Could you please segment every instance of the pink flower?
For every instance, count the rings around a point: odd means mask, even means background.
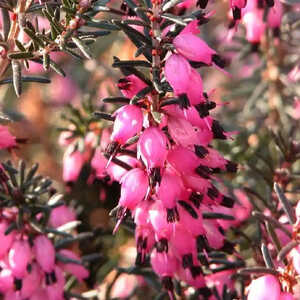
[[[4,256],[10,248],[12,244],[15,237],[15,231],[10,232],[9,234],[5,234],[5,232],[8,228],[8,223],[4,220],[3,219],[0,223],[0,242],[1,240],[0,247],[0,258]]]
[[[141,79],[134,75],[131,75],[119,80],[118,86],[122,93],[125,97],[131,98],[137,94],[140,91],[146,87],[147,87],[146,83],[141,80]]]
[[[55,208],[51,210],[51,212],[49,220],[49,224],[55,228],[59,227],[69,222],[76,220],[76,216],[73,210],[66,206],[66,205],[62,205],[60,206]]]
[[[82,280],[88,277],[89,275],[89,273],[87,269],[82,265],[75,263],[64,263],[60,264],[60,266],[63,270],[70,273],[75,276],[78,280]],[[59,251],[59,253],[63,256],[70,259],[80,262],[80,259],[78,255],[71,251],[66,249],[64,249]]]
[[[260,42],[265,30],[266,25],[265,24],[262,19],[262,14],[263,12],[259,10],[254,10],[246,13],[243,17],[243,23],[245,24],[246,28],[246,37],[249,42],[254,43],[258,43]]]
[[[142,159],[145,164],[149,170],[155,168],[162,167],[165,161],[168,152],[167,147],[167,140],[166,136],[160,128],[154,127],[149,127],[142,133],[139,139],[137,147],[138,149],[138,154]]]
[[[192,70],[190,65],[186,59],[182,56],[177,54],[172,54],[166,61],[164,70],[165,76],[167,80],[173,89],[175,94],[178,95],[186,93],[188,89],[190,77]]]
[[[84,163],[84,159],[83,155],[79,150],[69,153],[69,151],[66,152],[63,159],[63,180],[66,182],[73,182],[77,180],[80,173],[83,165]]]
[[[121,196],[118,204],[131,210],[133,210],[137,204],[145,198],[148,187],[148,180],[146,175],[144,171],[138,168],[136,168],[131,170],[121,178]]]
[[[44,272],[49,273],[53,270],[55,262],[55,251],[54,247],[52,243],[47,237],[43,235],[40,235],[35,238],[34,243],[33,251],[35,255],[37,261],[41,267]]]
[[[32,255],[31,249],[27,240],[16,240],[12,245],[12,246],[9,251],[8,255],[8,259],[10,267],[12,271],[13,275],[19,279],[23,278],[27,273],[27,266],[30,261],[31,261]]]
[[[208,65],[212,64],[212,56],[217,53],[207,45],[205,41],[195,35],[191,33],[180,33],[173,41],[173,43],[178,53],[185,57],[187,59],[193,61],[202,62]],[[177,72],[179,72],[178,69]]]
[[[12,135],[11,135],[6,126],[0,125],[0,150],[3,149],[10,148],[16,146],[16,138]]]
[[[133,137],[137,134],[142,130],[143,122],[143,115],[142,111],[138,106],[134,105],[125,105],[116,111],[114,115],[116,116],[114,123],[113,131],[111,136],[111,140],[117,142],[121,144],[125,144],[129,138]]]
[[[278,280],[275,276],[271,275],[266,275],[258,278],[252,281],[249,287],[248,300],[280,300],[280,298],[281,288]]]

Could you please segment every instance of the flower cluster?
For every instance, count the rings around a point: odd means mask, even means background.
[[[34,175],[37,168],[33,168],[26,174],[23,163],[20,172],[20,177],[14,176],[19,173],[11,164],[7,163],[0,168],[0,186],[2,206],[0,212],[0,293],[8,300],[22,300],[26,299],[35,300],[39,299],[58,300],[64,299],[65,273],[73,274],[79,281],[89,276],[89,272],[83,265],[78,255],[66,248],[67,244],[58,236],[63,236],[72,240],[73,236],[69,233],[64,231],[63,227],[69,224],[69,228],[74,228],[74,224],[70,227],[71,222],[77,224],[74,212],[60,202],[58,194],[54,194],[47,204],[37,200],[44,194],[52,194],[53,190],[49,189],[50,181]],[[20,186],[16,181],[20,179]]]
[[[237,165],[223,157],[211,144],[214,139],[225,140],[231,136],[209,113],[217,106],[204,91],[201,76],[195,68],[202,66],[215,66],[220,69],[224,69],[225,61],[197,35],[199,32],[198,25],[202,23],[195,19],[174,36],[174,26],[166,27],[163,34],[168,42],[172,44],[165,56],[159,77],[168,87],[168,92],[160,96],[156,90],[147,91],[148,85],[147,80],[132,74],[120,79],[118,86],[128,103],[117,110],[111,117],[114,122],[111,141],[106,150],[105,156],[109,157],[107,171],[112,178],[121,183],[121,194],[116,212],[117,222],[115,229],[129,216],[133,218],[136,226],[135,233],[137,252],[136,264],[141,265],[147,263],[149,258],[154,271],[159,275],[165,288],[172,294],[173,287],[172,278],[177,278],[198,289],[206,298],[211,294],[206,285],[209,279],[204,277],[202,265],[208,266],[208,253],[215,248],[230,253],[234,252],[233,245],[226,240],[224,229],[228,227],[220,218],[227,216],[228,210],[246,209],[241,221],[249,215],[249,205],[237,204],[226,192],[216,173],[237,172]],[[154,69],[160,62],[159,50],[152,50]],[[152,27],[163,25],[154,15],[151,20],[157,24]],[[161,5],[159,1],[153,2],[154,10]]]
[[[231,0],[230,3],[232,15],[232,21],[229,27],[235,27],[237,23],[241,22],[245,25],[246,29],[246,37],[248,41],[254,45],[256,45],[260,43],[267,27],[272,30],[275,37],[278,37],[280,33],[280,29],[281,21],[283,13],[283,6],[280,0],[253,0],[249,1],[245,0]]]

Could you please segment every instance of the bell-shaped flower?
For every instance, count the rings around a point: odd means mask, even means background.
[[[258,10],[248,11],[243,17],[243,22],[246,28],[246,37],[248,41],[255,44],[260,42],[265,30],[266,25],[263,21],[262,16],[262,11]]]
[[[10,148],[16,146],[16,138],[11,134],[6,126],[0,125],[0,149],[5,149]]]
[[[164,72],[166,79],[169,83],[173,89],[175,94],[178,95],[187,93],[188,88],[192,69],[189,63],[183,56],[176,54],[172,54],[171,56],[167,58],[165,65]]]
[[[79,262],[77,263],[71,263],[73,262],[67,263],[60,263],[59,265],[61,268],[63,270],[70,273],[75,276],[78,280],[82,280],[88,277],[89,275],[89,271],[82,265],[78,263],[80,263],[80,259],[78,255],[71,251],[66,249],[62,249],[64,250],[60,250],[59,253],[60,254],[68,259],[69,259]]]
[[[31,260],[32,256],[32,252],[28,241],[24,240],[16,240],[12,245],[9,251],[8,255],[8,259],[10,267],[14,276],[19,279],[23,278],[27,273],[27,267]]]
[[[63,180],[66,182],[73,182],[77,180],[82,168],[82,167],[84,163],[84,158],[83,153],[77,150],[72,152],[68,151],[65,154],[63,160]]]
[[[51,241],[44,235],[38,235],[34,240],[33,252],[34,252],[36,260],[41,267],[44,272],[49,273],[53,271],[55,263],[55,249]]]
[[[43,275],[41,270],[39,266],[35,263],[31,264],[31,270],[29,274],[23,278],[22,283],[22,287],[21,291],[22,299],[26,299],[31,297],[38,289],[41,283],[42,277]]]
[[[181,193],[183,189],[183,185],[180,177],[179,176],[168,171],[164,171],[166,172],[163,174],[161,183],[157,190],[157,198],[161,200],[163,205],[167,210],[172,209],[177,206],[176,205],[176,204],[180,197]]]
[[[174,255],[170,252],[168,254],[164,253],[161,253],[155,250],[154,250],[151,255],[151,264],[153,269],[161,278],[166,277],[173,277],[175,273],[179,266],[178,265],[178,261]]]
[[[210,65],[212,62],[212,56],[217,53],[211,48],[207,45],[207,43],[197,36],[191,33],[181,33],[173,39],[173,44],[178,52],[179,53],[187,59],[193,61],[205,63],[205,64]],[[178,69],[177,72],[179,72]]]
[[[137,205],[140,202],[145,198],[148,188],[148,179],[146,173],[142,170],[138,168],[134,168],[128,172],[122,177],[121,182],[121,194],[119,202],[119,206],[134,210]]]
[[[15,235],[15,232],[13,231],[8,234],[5,234],[5,233],[8,228],[8,223],[4,220],[3,219],[0,223],[0,258],[4,256],[10,248],[14,239]]]
[[[49,223],[52,227],[56,228],[61,226],[65,224],[76,220],[76,216],[74,211],[72,209],[65,205],[61,205],[51,210],[49,221]]]
[[[143,114],[142,110],[138,106],[129,104],[121,107],[114,114],[116,118],[115,118],[112,135],[111,136],[111,140],[119,143],[120,144],[126,144],[127,140],[136,135],[142,130],[143,122]]]
[[[276,300],[280,300],[281,287],[280,286],[279,280],[273,275],[266,275],[258,278],[252,281],[249,287],[248,300],[270,300],[268,299]]]
[[[156,127],[149,127],[142,133],[139,139],[137,147],[138,149],[138,154],[142,159],[148,170],[155,168],[159,168],[163,167],[165,161],[168,153],[168,141],[166,136],[162,130]]]
[[[130,75],[126,77],[119,80],[118,85],[119,88],[124,96],[130,98],[134,97],[137,93],[146,87],[147,87],[146,83],[139,78],[135,75]]]

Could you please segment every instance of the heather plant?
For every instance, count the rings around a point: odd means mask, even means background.
[[[1,152],[0,179],[1,216],[0,221],[0,294],[3,299],[209,299],[259,299],[299,299],[299,130],[299,4],[294,0],[244,0],[240,1],[146,0],[53,0],[47,1],[14,0],[0,1],[1,21],[0,83],[3,87],[3,112],[0,116],[0,148]],[[37,164],[28,170],[22,159],[40,162],[41,172],[55,178],[55,189],[50,179],[37,174]],[[20,99],[16,103],[9,85]],[[47,84],[47,88],[40,92],[41,83]]]

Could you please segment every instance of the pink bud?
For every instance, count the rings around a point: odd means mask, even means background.
[[[178,267],[178,262],[174,255],[170,252],[169,251],[167,255],[165,252],[161,253],[160,253],[155,250],[154,250],[151,255],[151,264],[154,271],[161,277],[173,277]]]
[[[63,295],[64,291],[65,280],[64,277],[62,270],[58,267],[56,265],[55,270],[55,274],[56,282],[52,283],[51,285],[47,285],[46,288],[48,299],[49,300],[63,300],[65,299]]]
[[[28,241],[24,240],[16,240],[12,245],[12,246],[9,252],[8,257],[10,267],[14,276],[20,279],[24,277],[27,273],[27,266],[31,259],[32,254],[31,251]]]
[[[133,137],[137,134],[142,130],[143,122],[143,115],[142,111],[138,106],[134,105],[125,105],[116,111],[114,115],[116,116],[114,123],[113,131],[111,136],[111,140],[117,142],[121,144],[125,144],[129,138]]]
[[[135,75],[130,75],[126,77],[119,80],[118,86],[122,93],[125,97],[131,98],[137,94],[140,91],[146,87],[147,87],[146,83],[144,82],[139,78]]]
[[[254,43],[259,43],[264,33],[265,29],[265,23],[263,23],[262,16],[262,12],[258,10],[254,10],[246,13],[243,18],[243,21],[246,27],[246,37],[249,42]]]
[[[147,192],[148,186],[148,179],[144,171],[138,168],[136,168],[131,170],[121,178],[121,196],[119,201],[119,205],[123,207],[133,210],[139,202],[143,200]]]
[[[275,0],[274,3],[274,7],[270,8],[269,11],[267,19],[267,25],[271,28],[276,28],[280,27],[283,13],[283,8],[281,3],[279,0]]]
[[[39,287],[41,282],[42,277],[42,273],[40,269],[36,263],[33,263],[31,266],[31,271],[27,276],[26,275],[22,281],[22,285],[21,294],[24,299],[31,297]]]
[[[152,226],[155,232],[156,238],[158,241],[162,238],[169,240],[170,237],[172,233],[173,226],[171,223],[167,222],[167,214],[165,209],[161,201],[157,200],[156,200],[154,204],[151,207],[149,211],[149,219]]]
[[[195,35],[191,33],[180,33],[173,41],[173,43],[177,51],[186,58],[192,61],[202,62],[208,65],[210,65],[212,61],[212,55],[216,54],[216,52],[207,45],[205,41]],[[178,69],[177,72],[179,72]]]
[[[37,261],[41,267],[43,271],[49,273],[53,270],[55,262],[55,251],[54,247],[52,243],[47,237],[43,235],[38,235],[34,240],[34,245],[33,250]]]
[[[95,174],[97,178],[102,178],[104,175],[105,177],[105,170],[107,162],[107,160],[104,156],[100,148],[97,148],[93,157],[91,161],[91,165],[94,170],[96,174]]]
[[[139,139],[137,147],[138,147],[138,155],[140,155],[144,163],[148,169],[151,169],[163,166],[168,152],[167,147],[167,138],[165,134],[164,134],[162,130],[156,127],[149,127],[142,133]]]
[[[194,152],[186,148],[179,146],[169,151],[167,159],[170,164],[178,171],[181,173],[186,174],[193,173],[196,168],[199,164],[199,159]]]
[[[249,289],[248,300],[279,300],[280,298],[280,285],[278,280],[275,276],[271,275],[264,275],[266,276],[259,277],[259,278],[252,281],[249,287]]]
[[[65,205],[61,205],[61,206],[54,208],[51,212],[49,221],[50,225],[54,227],[55,228],[60,227],[60,226],[72,221],[76,220],[76,216],[73,210]]]
[[[70,153],[67,151],[64,156],[63,161],[63,180],[66,182],[72,182],[76,181],[81,171],[82,167],[84,163],[84,158],[82,153],[78,151],[73,151],[75,152]]]
[[[169,83],[177,95],[186,93],[188,89],[191,72],[192,69],[189,63],[183,56],[175,54],[173,54],[166,60],[164,72],[166,79]]]
[[[176,202],[179,200],[183,186],[182,182],[180,177],[176,175],[166,171],[162,177],[162,180],[160,185],[158,189],[157,196],[162,202],[165,208],[170,209],[175,207],[176,206]]]
[[[16,146],[16,138],[12,135],[10,133],[8,130],[9,129],[5,126],[0,125],[0,149],[10,148]]]
[[[0,242],[1,240],[0,247],[0,258],[6,254],[8,250],[11,246],[15,236],[15,232],[13,231],[6,235],[5,232],[6,231],[8,227],[8,223],[4,220],[1,222],[0,223]]]
[[[81,280],[88,277],[89,275],[89,273],[87,269],[82,265],[74,263],[60,263],[61,268],[65,271],[70,273],[75,276],[78,280]],[[80,261],[80,259],[78,255],[71,251],[66,249],[62,250],[60,250],[59,253],[67,258],[81,262]]]
[[[7,268],[3,268],[0,272],[0,291],[1,293],[5,293],[8,291],[13,289],[14,285],[14,278],[11,270]]]

